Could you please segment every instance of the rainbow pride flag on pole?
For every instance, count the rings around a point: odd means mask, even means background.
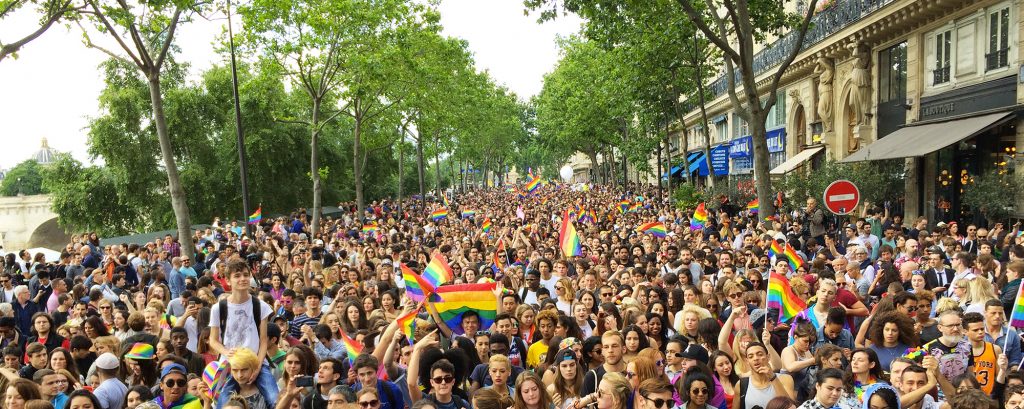
[[[343,330],[341,334],[343,343],[345,347],[350,365],[354,364],[354,360],[361,354],[363,346],[359,343],[345,334]]]
[[[664,223],[656,221],[644,224],[637,228],[637,231],[644,233],[649,233],[659,238],[665,238],[667,235],[667,229]]]
[[[775,256],[777,261],[780,258],[785,258],[794,273],[799,267],[806,267],[806,262],[796,251],[792,246],[787,243],[785,245],[779,244],[777,240],[772,240],[768,252],[769,257]]]
[[[779,322],[789,321],[799,313],[807,308],[806,304],[795,294],[791,288],[789,281],[785,276],[773,272],[769,275],[767,306],[769,308],[777,308],[780,314],[780,318]]]
[[[248,216],[248,224],[252,225],[255,224],[259,224],[262,219],[262,209],[260,205],[255,211],[255,212]]]
[[[431,213],[430,218],[434,221],[438,221],[447,218],[448,214],[448,210],[445,208],[441,208],[436,210]]]
[[[422,277],[435,289],[448,282],[452,281],[454,278],[454,274],[445,257],[440,252],[436,251],[432,254],[430,261],[424,270]]]
[[[492,227],[492,223],[490,218],[486,217],[485,217],[484,221],[483,221],[481,226],[484,233],[489,233]]]
[[[559,232],[560,242],[560,248],[562,251],[564,257],[579,256],[582,254],[581,249],[581,240],[569,216],[568,209],[563,215],[561,228]]]
[[[379,227],[377,223],[378,222],[369,222],[371,223],[364,224],[362,228],[362,233],[367,234],[372,233],[378,231]]]
[[[432,302],[441,318],[455,334],[462,335],[466,333],[462,326],[462,315],[466,312],[472,310],[478,312],[480,319],[480,329],[486,329],[492,325],[496,316],[497,306],[497,298],[494,293],[497,283],[487,283],[450,285],[438,288],[437,291],[442,301]]]
[[[531,192],[531,193],[539,187],[541,183],[541,178],[539,177],[534,177],[532,180],[525,185],[527,192]]]
[[[748,203],[746,207],[747,210],[752,214],[757,214],[759,211],[759,202],[757,198],[755,198],[755,199]]]
[[[400,331],[405,335],[410,345],[414,344],[414,335],[416,327],[416,319],[419,311],[423,304],[420,304],[417,308],[397,318],[396,321],[398,323]]]
[[[705,203],[701,202],[695,210],[692,218],[691,219],[691,230],[702,230],[707,222],[708,220],[709,214],[705,206]]]
[[[435,287],[422,276],[416,273],[403,263],[400,263],[400,268],[405,286],[407,296],[415,302],[421,302],[432,293],[435,291]]]
[[[1010,318],[1010,326],[1017,328],[1024,328],[1024,298],[1022,298],[1022,293],[1021,289],[1024,289],[1024,286],[1020,286],[1018,290],[1012,312]]]
[[[466,219],[467,218],[471,218],[475,217],[476,213],[476,211],[474,210],[463,210],[462,214],[462,218]]]

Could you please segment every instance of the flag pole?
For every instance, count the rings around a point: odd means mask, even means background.
[[[1013,328],[1013,320],[1017,307],[1020,302],[1020,298],[1023,290],[1024,290],[1024,285],[1019,286],[1017,294],[1014,300],[1014,307],[1009,318],[1007,325],[1007,332],[1005,336],[1003,350],[1002,348],[1003,353],[1006,353],[1009,339],[1010,339],[1010,335],[1009,331]]]

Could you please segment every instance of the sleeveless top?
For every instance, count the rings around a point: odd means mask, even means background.
[[[997,372],[997,358],[995,353],[993,344],[985,341],[983,352],[979,355],[974,355],[974,359],[976,378],[980,385],[982,390],[987,394],[992,394],[993,389],[995,384],[995,380]]]
[[[748,382],[747,389],[744,394],[744,407],[740,409],[752,409],[756,406],[761,408],[765,408],[768,402],[772,399],[777,396],[773,383],[769,383],[766,387],[758,389],[752,382]]]

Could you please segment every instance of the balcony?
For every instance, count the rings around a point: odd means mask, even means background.
[[[946,67],[939,68],[933,71],[933,84],[935,85],[944,84],[950,81],[950,66],[944,66]]]
[[[1008,48],[1004,48],[985,55],[986,65],[986,71],[990,71],[1008,66]]]
[[[819,12],[813,17],[801,47],[801,51],[828,38],[832,35],[891,3],[896,0],[836,0],[832,6]],[[790,54],[795,46],[796,34],[791,31],[768,47],[755,54],[753,58],[753,66],[755,73],[759,75],[780,64],[783,59]],[[728,79],[723,75],[710,84],[709,88],[716,98],[728,92]],[[740,83],[740,72],[738,66],[735,72],[736,84]]]

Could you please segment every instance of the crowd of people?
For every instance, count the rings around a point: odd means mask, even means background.
[[[362,215],[343,203],[341,216],[323,218],[315,230],[306,211],[262,220],[247,231],[244,224],[219,222],[194,233],[195,248],[183,248],[171,234],[142,244],[102,243],[94,233],[73,237],[55,263],[27,252],[6,255],[0,275],[0,401],[3,409],[236,409],[579,409],[590,405],[600,409],[907,409],[1019,409],[1024,399],[1020,334],[1009,324],[1024,273],[1024,241],[1018,225],[983,227],[918,219],[908,222],[885,207],[866,204],[853,216],[835,217],[811,198],[775,215],[764,215],[721,198],[706,204],[710,214],[696,223],[694,208],[675,207],[649,187],[570,186],[550,184],[527,194],[517,189],[474,190],[442,198],[373,203]],[[446,325],[429,303],[415,303],[406,292],[401,267],[421,273],[436,253],[444,256],[454,275],[449,284],[494,283],[494,311],[460,310],[457,325]],[[806,307],[792,318],[765,303],[770,276],[791,290],[791,304]],[[581,255],[565,256],[559,229],[568,216],[579,233]],[[417,310],[414,336],[410,340],[398,317]],[[792,249],[797,261],[768,250],[774,244]],[[666,232],[638,231],[638,225],[663,222]]]

